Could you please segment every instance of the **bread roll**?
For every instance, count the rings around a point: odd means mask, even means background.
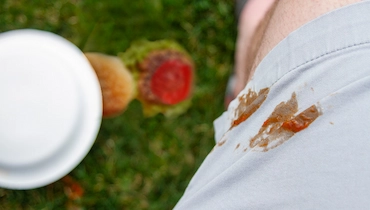
[[[135,85],[133,77],[131,73],[127,69],[122,62],[118,57],[114,56],[105,55],[100,53],[85,53],[85,55],[91,64],[97,75],[99,80],[102,91],[103,99],[103,117],[110,117],[119,115],[123,112],[134,97],[135,91]]]

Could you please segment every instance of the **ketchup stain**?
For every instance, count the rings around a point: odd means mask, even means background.
[[[289,130],[295,133],[296,133],[306,128],[319,116],[319,112],[316,106],[314,105],[313,105],[295,117],[291,120],[287,121],[282,124],[282,128],[286,130]]]
[[[246,120],[260,107],[267,97],[269,91],[268,87],[260,90],[258,94],[255,92],[251,90],[246,94],[243,95],[239,97],[239,104],[235,111],[235,116],[236,120],[233,121],[231,127],[232,128],[238,125]]]
[[[244,147],[243,151],[245,152],[251,149],[254,151],[261,151],[266,152],[284,143],[297,133],[309,127],[311,123],[315,121],[321,114],[321,113],[316,105],[311,106],[305,110],[298,114],[298,102],[296,97],[296,93],[293,92],[290,99],[277,105],[268,118],[263,123],[259,131],[255,136],[251,138],[247,147]],[[267,88],[260,90],[258,94],[256,92],[249,90],[249,92],[239,97],[239,104],[235,111],[235,119],[232,123],[230,128],[227,132],[241,123],[245,121],[260,107],[267,97],[270,89]],[[215,146],[224,146],[226,139],[220,142]],[[243,146],[239,142],[234,149],[237,150]]]
[[[320,112],[316,105],[313,105],[297,115],[295,115],[298,111],[298,104],[295,93],[293,93],[290,99],[286,102],[282,102],[276,106],[276,107],[269,117],[268,117],[262,125],[257,135],[250,139],[249,146],[251,148],[258,151],[267,151],[271,149],[275,148],[291,138],[294,134],[303,130],[307,128],[314,121],[320,116]]]
[[[216,145],[220,146],[223,146],[226,142],[226,140],[224,140],[220,142]]]

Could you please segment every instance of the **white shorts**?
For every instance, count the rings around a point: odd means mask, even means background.
[[[331,12],[316,19],[296,30],[274,48],[259,65],[252,80],[241,93],[238,98],[231,103],[228,110],[214,122],[216,144],[194,176],[175,209],[370,209],[370,1],[364,1]]]

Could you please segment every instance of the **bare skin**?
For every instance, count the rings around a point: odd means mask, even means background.
[[[236,77],[237,75],[236,85],[234,89],[234,95],[236,96],[252,78],[255,70],[258,65],[262,60],[275,46],[292,32],[310,21],[326,13],[344,6],[361,1],[362,0],[309,0],[279,0],[274,3],[274,1],[263,1],[259,0],[260,4],[265,4],[265,7],[256,7],[258,3],[252,4],[252,1],[246,5],[241,14],[237,44],[235,58],[236,56]],[[253,10],[261,13],[263,18],[257,19],[252,19],[253,23],[247,20],[243,20],[248,18],[247,12]],[[254,27],[250,27],[251,23]]]
[[[279,0],[263,36],[262,41],[255,58],[248,78],[246,83],[250,81],[253,75],[255,70],[258,65],[267,54],[281,41],[285,38],[292,32],[297,29],[301,26],[318,17],[324,14],[347,5],[359,2],[362,0],[327,0],[323,1],[319,0]]]
[[[249,0],[244,7],[240,15],[238,26],[238,34],[236,46],[235,61],[236,82],[236,86],[233,93],[235,96],[243,89],[246,84],[246,80],[249,76],[249,72],[246,70],[250,64],[246,58],[251,56],[251,50],[248,48],[251,48],[253,35],[255,33],[258,26],[261,21],[265,16],[267,12],[275,0]]]

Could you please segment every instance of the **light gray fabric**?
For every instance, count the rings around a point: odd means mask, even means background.
[[[180,209],[370,209],[370,33],[370,1],[364,1],[326,14],[305,25],[292,33],[272,50],[259,65],[253,79],[240,95],[247,93],[249,89],[257,92],[264,88],[270,88],[268,96],[259,109],[248,119],[233,129],[229,130],[232,120],[236,118],[234,112],[240,100],[234,100],[227,111],[215,121],[215,135],[216,143],[226,141],[222,146],[215,146],[192,179],[185,193],[175,208]],[[256,148],[250,148],[249,144],[252,137],[256,135],[264,122],[270,115],[278,104],[291,99],[292,93],[297,93],[298,113],[313,105],[319,106],[322,113],[308,128],[297,133],[282,145],[263,153]]]

